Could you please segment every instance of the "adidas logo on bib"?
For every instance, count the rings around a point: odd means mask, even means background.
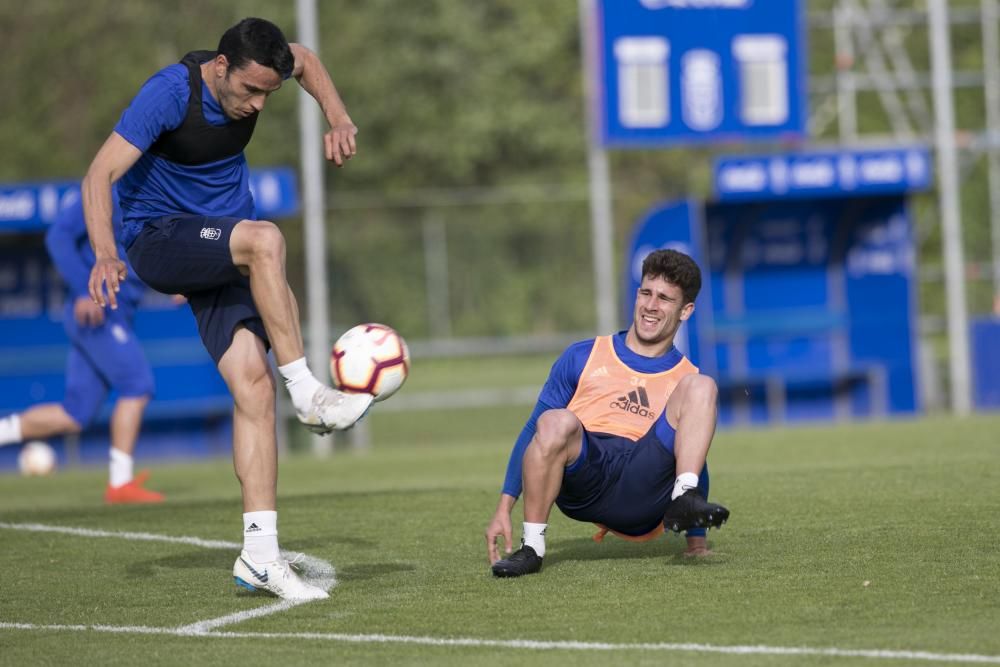
[[[642,386],[636,390],[630,391],[627,395],[621,396],[610,404],[610,407],[617,408],[630,413],[653,420],[656,416],[650,409],[650,405],[646,391]]]

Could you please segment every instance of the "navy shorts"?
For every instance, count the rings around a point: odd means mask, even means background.
[[[647,534],[661,524],[672,491],[676,468],[674,452],[657,435],[654,427],[648,433],[636,441],[623,437],[584,431],[581,453],[577,460],[566,468],[556,504],[565,515],[576,520],[601,524],[625,535],[638,536]]]
[[[81,426],[87,426],[97,414],[109,390],[113,389],[119,398],[133,398],[152,395],[154,390],[153,374],[142,348],[133,331],[129,317],[121,310],[105,310],[105,318],[102,324],[95,327],[81,327],[73,317],[72,309],[67,307],[64,325],[72,344],[66,363],[66,392],[62,404],[66,412]]]
[[[242,218],[189,215],[172,215],[147,222],[127,250],[129,260],[138,277],[150,287],[165,294],[181,294],[186,297],[197,321],[200,337],[217,365],[231,344],[234,332],[241,324],[261,339],[269,348],[267,335],[251,294],[249,279],[234,265],[229,246],[232,231]]]

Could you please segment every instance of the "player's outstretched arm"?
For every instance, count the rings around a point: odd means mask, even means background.
[[[309,49],[297,43],[291,43],[290,48],[294,57],[293,75],[303,88],[317,101],[331,129],[324,135],[324,148],[326,159],[333,162],[339,167],[343,166],[356,152],[355,136],[358,130],[348,114],[346,108],[327,70],[316,54]]]
[[[141,157],[142,153],[114,131],[101,147],[91,164],[81,186],[88,237],[96,257],[88,285],[91,298],[102,307],[109,303],[113,310],[117,308],[117,293],[127,274],[126,265],[118,256],[112,220],[113,212],[112,185]],[[105,288],[108,298],[105,302]]]
[[[515,497],[505,493],[502,494],[493,518],[487,528],[485,534],[487,544],[488,560],[491,565],[499,560],[498,538],[503,538],[505,554],[510,554],[512,550],[512,535],[511,512],[517,501]]]

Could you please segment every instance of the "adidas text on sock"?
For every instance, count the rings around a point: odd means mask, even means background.
[[[276,525],[277,517],[277,511],[257,511],[243,513],[244,529],[243,548],[256,563],[269,563],[278,560],[279,554]]]

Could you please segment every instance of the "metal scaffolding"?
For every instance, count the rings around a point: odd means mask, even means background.
[[[979,6],[949,7],[946,0],[924,0],[923,7],[891,0],[837,0],[829,10],[809,14],[810,31],[815,37],[828,30],[834,47],[832,73],[821,73],[810,76],[811,115],[809,128],[813,137],[834,135],[839,142],[855,145],[879,145],[920,142],[933,146],[937,157],[938,199],[942,240],[952,411],[965,415],[971,410],[971,385],[965,281],[966,269],[962,243],[960,199],[961,170],[985,158],[988,183],[993,291],[1000,296],[1000,29],[1000,0],[981,0]],[[951,64],[951,34],[954,28],[980,27],[982,68],[955,70]],[[962,89],[982,89],[985,103],[982,127],[955,128],[953,94]],[[889,127],[869,128],[859,126],[859,95],[876,100]],[[926,33],[930,70],[922,71],[914,61],[912,45],[920,41],[921,33]]]

